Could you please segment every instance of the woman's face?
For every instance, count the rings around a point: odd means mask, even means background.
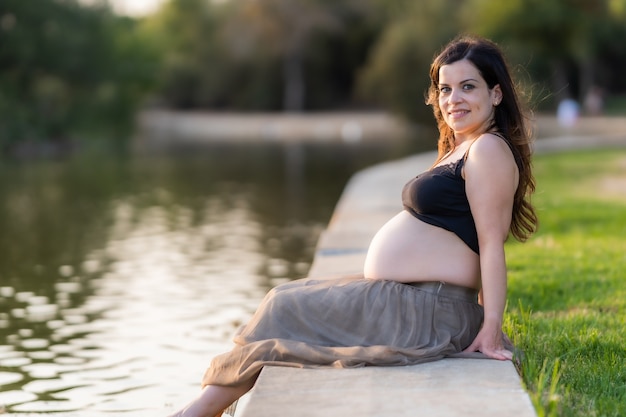
[[[491,90],[476,68],[470,61],[464,59],[441,67],[439,71],[439,106],[445,122],[453,130],[456,140],[460,142],[466,139],[475,139],[483,133],[490,127],[496,105],[500,103],[502,96],[500,86],[496,85]]]

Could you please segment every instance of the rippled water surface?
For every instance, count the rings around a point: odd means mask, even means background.
[[[163,416],[195,395],[203,372],[213,356],[229,348],[232,332],[247,319],[267,290],[277,283],[307,274],[318,236],[326,225],[348,177],[357,170],[375,162],[403,155],[407,151],[386,147],[278,145],[250,146],[224,146],[167,156],[136,157],[84,156],[61,161],[7,162],[0,166],[0,410],[8,415],[119,416]]]

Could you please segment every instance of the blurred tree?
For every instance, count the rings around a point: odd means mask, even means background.
[[[220,50],[216,42],[216,35],[218,20],[212,3],[205,0],[170,0],[153,16],[149,17],[143,25],[142,30],[154,39],[155,44],[159,46],[162,59],[159,75],[160,85],[160,93],[166,102],[178,108],[189,108],[216,104],[214,100],[207,99],[214,91],[219,89]]]
[[[111,137],[124,137],[131,128],[135,109],[145,91],[149,88],[154,61],[153,57],[136,34],[132,20],[115,17],[106,7],[83,7],[71,0],[39,0],[36,4],[17,0],[3,0],[0,4],[0,127],[0,142],[5,149],[23,140],[65,142],[71,137],[100,131]]]
[[[626,83],[619,70],[626,64],[626,52],[621,45],[625,30],[626,0],[513,0],[506,2],[491,0],[269,0],[231,0],[224,2],[205,0],[169,0],[159,12],[142,23],[142,33],[151,38],[163,54],[158,95],[164,105],[182,109],[201,108],[247,110],[295,110],[327,108],[366,103],[383,106],[418,122],[432,122],[431,110],[422,103],[428,80],[428,67],[433,56],[442,45],[461,32],[477,33],[492,38],[504,46],[514,68],[526,68],[528,72],[519,74],[525,79],[552,80],[541,86],[555,98],[561,93],[580,96],[593,85],[616,86],[623,91]],[[49,94],[61,94],[62,88],[48,79],[39,88]],[[13,25],[8,18],[0,27]]]
[[[380,0],[387,21],[383,33],[377,40],[367,65],[360,78],[360,94],[415,121],[428,122],[432,119],[429,109],[422,104],[428,81],[428,67],[434,53],[446,42],[458,34],[468,32],[492,38],[503,46],[519,81],[533,84],[531,91],[539,89],[540,94],[531,98],[535,105],[548,106],[553,109],[556,101],[568,96],[583,100],[586,93],[596,86],[614,92],[626,90],[626,80],[621,75],[626,64],[626,51],[622,46],[626,33],[626,0],[512,0],[504,2],[493,0],[424,0],[416,3],[406,0]]]
[[[313,39],[307,51],[305,63],[307,92],[306,93],[306,108],[317,109],[322,108],[326,109],[363,107],[369,105],[365,100],[361,100],[356,92],[358,76],[360,72],[366,64],[374,42],[380,34],[382,27],[382,20],[372,11],[365,15],[361,13],[346,14],[343,18],[345,29],[337,32],[328,32],[320,34]]]
[[[457,11],[464,2],[460,0],[435,0],[415,2],[408,0],[397,0],[390,2],[379,0],[385,3],[385,12],[389,21],[383,33],[375,45],[367,66],[361,75],[359,83],[359,92],[364,96],[389,108],[413,121],[429,124],[433,123],[432,111],[425,103],[425,95],[429,80],[428,74],[431,61],[438,50],[447,42],[464,29]]]
[[[227,42],[226,28],[234,18],[237,5],[235,0],[219,4],[203,0],[169,0],[155,15],[148,17],[142,26],[142,30],[160,47],[162,63],[158,76],[159,82],[157,96],[163,106],[179,109],[209,108],[218,109],[244,109],[253,108],[272,109],[279,108],[279,103],[273,91],[275,87],[273,62],[262,48],[252,50],[246,59],[239,59],[231,49],[237,50],[237,46]]]
[[[237,14],[226,31],[230,45],[239,46],[235,51],[241,55],[247,55],[253,49],[263,45],[273,54],[282,58],[283,66],[284,93],[283,108],[288,111],[303,111],[305,100],[304,56],[317,32],[342,30],[342,23],[337,9],[343,6],[342,2],[330,2],[326,4],[320,0],[267,0],[263,1],[249,0],[242,0]]]
[[[370,13],[370,0],[263,0],[233,0],[219,4],[202,0],[170,0],[147,25],[155,36],[160,36],[165,50],[161,92],[166,104],[178,108],[202,107],[248,109],[281,109],[296,111],[314,107],[319,103],[330,105],[352,95],[351,87],[356,67],[362,64],[376,29]],[[337,85],[336,74],[348,87]],[[319,87],[309,93],[311,83]]]
[[[596,86],[601,85],[610,73],[618,72],[606,67],[607,61],[613,65],[617,62],[626,63],[626,51],[616,45],[623,43],[626,26],[624,10],[625,0],[556,0],[548,2],[540,0],[519,0],[504,2],[496,2],[492,0],[469,0],[464,9],[466,22],[475,32],[509,45],[511,60],[526,65],[534,80],[549,80],[549,84],[542,86],[552,92],[550,97],[556,101],[568,97],[582,99],[589,90]],[[483,18],[476,19],[477,14]]]

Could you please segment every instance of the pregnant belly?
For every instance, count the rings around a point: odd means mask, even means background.
[[[405,282],[428,281],[441,281],[475,288],[479,288],[479,267],[478,256],[459,238],[453,233],[441,228],[427,224],[414,217],[406,211],[402,211],[386,223],[373,238],[369,248],[365,263],[364,272],[365,277],[375,279],[387,279]]]

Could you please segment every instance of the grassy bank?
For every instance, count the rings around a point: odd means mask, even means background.
[[[535,169],[538,188],[534,201],[539,212],[540,228],[537,234],[525,244],[508,243],[507,256],[510,269],[510,291],[507,326],[515,344],[524,351],[521,369],[523,377],[540,416],[626,416],[626,281],[624,277],[626,266],[626,150],[604,150],[545,155],[535,157]]]

